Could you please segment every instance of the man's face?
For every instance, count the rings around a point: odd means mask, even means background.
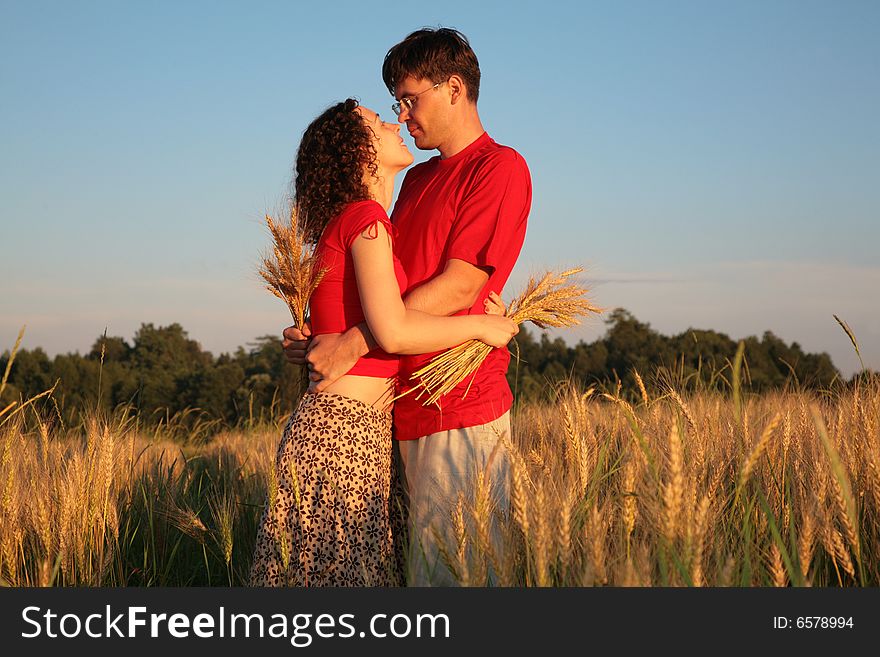
[[[402,102],[398,121],[405,124],[409,133],[420,150],[428,150],[437,149],[443,141],[447,124],[447,103],[443,83],[436,87],[430,79],[407,77],[396,86],[395,96],[399,101],[405,98],[412,99],[412,108],[408,107],[406,102]]]

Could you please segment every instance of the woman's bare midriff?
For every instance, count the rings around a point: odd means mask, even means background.
[[[354,375],[345,375],[323,390],[323,391],[356,399],[370,405],[383,412],[391,412],[393,404],[394,379]]]

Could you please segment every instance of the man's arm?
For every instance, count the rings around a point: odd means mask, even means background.
[[[411,291],[404,300],[406,308],[441,316],[448,316],[463,310],[470,309],[476,301],[489,279],[489,272],[482,268],[477,267],[463,260],[451,259],[447,261],[443,272]]]

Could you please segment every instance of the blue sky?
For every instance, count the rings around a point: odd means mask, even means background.
[[[526,246],[506,292],[508,297],[541,268],[584,264],[598,305],[625,308],[664,333],[711,327],[737,338],[769,330],[812,351],[827,351],[846,375],[859,366],[848,340],[831,316],[837,313],[854,328],[867,364],[880,369],[880,44],[880,3],[868,2],[446,2],[405,8],[394,3],[194,2],[1,2],[0,46],[0,350],[11,346],[21,325],[27,324],[25,347],[43,346],[50,353],[87,350],[102,330],[130,339],[140,322],[180,323],[210,351],[228,351],[262,334],[279,332],[288,321],[285,308],[261,288],[254,269],[267,240],[260,218],[284,196],[301,130],[326,106],[351,94],[389,118],[391,99],[381,83],[380,68],[386,49],[423,24],[455,26],[469,37],[480,60],[483,78],[479,111],[493,138],[518,149],[530,164],[535,192]],[[562,336],[591,341],[605,330],[594,320]]]

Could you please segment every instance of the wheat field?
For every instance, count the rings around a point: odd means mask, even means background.
[[[793,389],[754,397],[735,385],[728,395],[667,385],[652,398],[642,384],[638,390],[580,390],[569,384],[559,385],[553,404],[515,407],[512,435],[504,440],[513,453],[509,508],[499,509],[491,496],[491,483],[476,475],[470,488],[447,502],[449,535],[440,552],[460,585],[480,586],[877,586],[880,581],[880,377],[870,376],[835,391],[810,392]],[[50,395],[0,412],[0,579],[11,586],[138,586],[241,585],[245,582],[283,418],[208,438],[176,435],[172,424],[147,434],[126,408],[109,415],[93,413],[76,429],[52,421]]]

